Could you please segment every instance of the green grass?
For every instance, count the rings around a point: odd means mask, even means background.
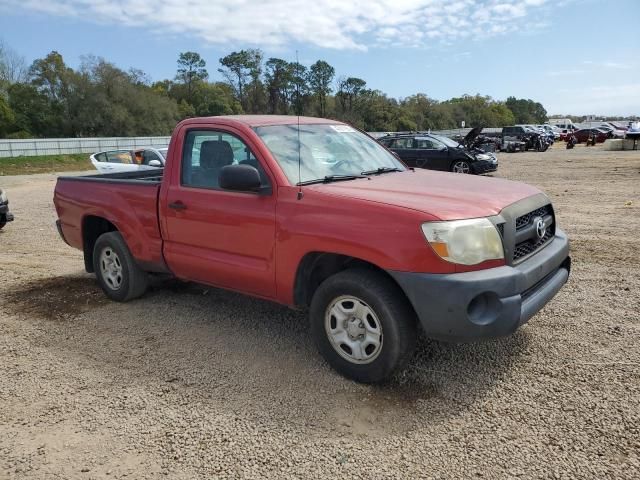
[[[64,154],[60,155],[27,156],[0,158],[0,176],[13,175],[24,175],[42,173],[48,173],[70,171],[76,171],[91,170],[94,168],[89,159],[89,154]]]

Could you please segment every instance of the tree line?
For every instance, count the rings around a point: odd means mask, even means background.
[[[363,78],[336,75],[335,68],[322,59],[308,66],[274,57],[265,59],[261,49],[249,49],[233,52],[219,59],[217,71],[222,80],[211,80],[205,59],[195,52],[184,52],[179,55],[175,78],[153,82],[141,69],[125,71],[100,57],[86,56],[74,71],[56,50],[35,61],[27,68],[23,60],[10,49],[0,44],[0,138],[169,135],[179,120],[190,117],[248,113],[253,114],[289,114],[328,117],[348,122],[367,131],[400,131],[457,128],[464,120],[467,126],[499,127],[516,123],[544,123],[548,114],[541,104],[532,100],[510,97],[503,101],[480,95],[465,95],[440,102],[422,93],[397,100],[378,90],[369,88]]]

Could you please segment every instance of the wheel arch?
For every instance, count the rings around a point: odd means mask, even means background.
[[[83,249],[85,269],[88,273],[94,273],[93,260],[93,250],[97,239],[104,233],[115,231],[119,231],[117,227],[110,221],[104,217],[93,215],[86,215],[82,221],[82,229]]]
[[[327,252],[314,251],[308,253],[301,259],[296,272],[293,295],[294,305],[299,308],[306,308],[310,306],[313,295],[322,282],[331,276],[344,270],[355,268],[367,269],[381,273],[393,283],[403,295],[409,306],[413,309],[412,305],[401,286],[397,282],[387,271],[368,261],[352,256]]]

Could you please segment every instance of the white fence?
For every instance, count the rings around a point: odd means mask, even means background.
[[[160,148],[168,146],[171,137],[122,137],[100,138],[71,138],[49,139],[28,139],[10,140],[0,139],[0,158],[8,157],[66,154],[93,153],[107,150],[130,149],[145,147],[151,147]]]
[[[147,147],[163,148],[168,146],[171,137],[121,137],[99,138],[71,138],[49,139],[20,139],[16,140],[0,139],[0,158],[8,157],[67,154],[89,153],[89,154],[107,150],[128,149]],[[468,128],[437,131],[432,131],[431,133],[449,136],[459,135],[464,136],[472,129]],[[375,139],[392,132],[369,132]],[[482,133],[495,133],[502,130],[499,128],[485,128]]]

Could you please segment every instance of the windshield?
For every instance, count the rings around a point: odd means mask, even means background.
[[[256,131],[277,161],[292,184],[319,179],[334,175],[358,175],[366,171],[374,171],[383,167],[405,170],[403,164],[377,142],[353,128],[346,125],[307,124],[299,126],[300,174],[298,162],[298,125],[287,125],[256,127]]]
[[[430,135],[434,138],[445,144],[446,146],[454,148],[462,146],[461,145],[461,144],[447,137],[438,135]]]

